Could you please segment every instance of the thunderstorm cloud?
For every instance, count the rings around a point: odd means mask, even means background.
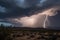
[[[60,15],[60,0],[0,0],[0,21],[3,21],[1,20],[9,22],[15,25],[15,26],[22,27],[34,27],[32,28],[37,27],[42,27],[44,23],[44,21],[46,17],[47,14],[48,16],[46,26],[49,26],[46,28],[56,28],[54,29],[58,28],[56,29],[60,28],[59,25],[60,27],[60,17],[59,19]],[[49,12],[50,9],[54,9],[50,11]],[[45,15],[42,15],[43,14]],[[54,16],[53,17],[53,15],[54,15]]]

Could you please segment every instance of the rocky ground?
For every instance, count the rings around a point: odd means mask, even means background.
[[[0,27],[0,40],[60,40],[60,31],[58,30],[50,30],[46,29],[48,30],[44,29],[32,29],[28,30],[28,28],[26,29],[21,28],[23,29],[21,30],[20,31],[21,27],[20,29],[18,28],[12,29],[14,28],[7,28],[9,29],[5,28],[1,29]]]
[[[60,40],[60,32],[46,32],[34,31],[17,31],[13,32],[10,36],[13,40]]]

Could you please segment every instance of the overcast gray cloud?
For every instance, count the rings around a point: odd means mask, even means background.
[[[0,12],[4,13],[5,11],[6,13],[6,8],[1,6],[0,7]]]
[[[27,8],[34,6],[38,3],[39,0],[15,0],[15,2],[18,7]]]
[[[15,0],[16,5],[19,7],[26,8],[31,6],[26,2],[28,1],[25,0]]]

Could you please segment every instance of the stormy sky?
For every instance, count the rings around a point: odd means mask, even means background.
[[[21,26],[23,24],[14,20],[16,20],[23,17],[29,17],[33,15],[37,15],[37,14],[45,11],[46,10],[51,9],[49,8],[54,8],[54,7],[59,9],[55,11],[58,13],[58,14],[54,16],[52,16],[48,18],[50,22],[50,26],[53,27],[51,26],[55,27],[54,26],[58,28],[60,28],[59,25],[60,27],[60,9],[59,11],[60,7],[60,0],[0,0],[0,21],[6,21],[4,22],[8,21],[7,22],[15,24],[17,26]],[[37,21],[41,21],[39,19]],[[39,18],[41,18],[40,15]],[[43,17],[42,16],[42,18],[43,18]],[[23,20],[24,20],[24,19],[23,18]],[[38,23],[39,22],[37,22],[37,23]]]

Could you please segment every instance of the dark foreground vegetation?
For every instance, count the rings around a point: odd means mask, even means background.
[[[0,27],[0,40],[60,40],[60,30],[55,30],[49,29],[37,28],[33,29],[35,28],[28,28],[16,27],[10,27],[12,26],[8,27],[4,27],[3,25],[1,26]]]

